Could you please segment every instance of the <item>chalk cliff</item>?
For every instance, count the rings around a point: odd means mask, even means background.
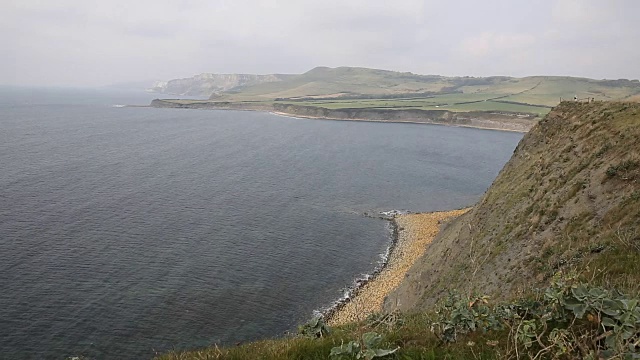
[[[264,83],[282,81],[287,75],[272,74],[266,75],[242,74],[222,74],[204,73],[188,78],[169,80],[171,81],[159,81],[146,91],[170,95],[197,96],[207,98],[213,94],[222,92],[238,90],[245,87]]]

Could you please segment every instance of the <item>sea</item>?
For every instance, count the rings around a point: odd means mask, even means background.
[[[162,109],[121,105],[147,105],[156,95],[124,90],[2,87],[0,91],[0,359],[63,359],[79,355],[92,359],[148,359],[170,350],[195,349],[216,344],[224,346],[295,332],[297,325],[328,308],[347,293],[356,282],[379,267],[392,240],[389,222],[376,217],[379,213],[392,210],[423,212],[456,209],[473,205],[489,187],[523,135],[519,133],[434,125],[300,119],[249,111]]]

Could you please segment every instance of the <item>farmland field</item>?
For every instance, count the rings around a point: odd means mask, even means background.
[[[336,68],[319,67],[303,74],[282,76],[282,80],[241,87],[211,94],[208,100],[167,100],[180,106],[242,108],[267,110],[278,104],[312,107],[331,110],[344,109],[427,110],[446,110],[452,112],[494,112],[518,114],[527,114],[531,117],[541,118],[563,99],[571,100],[577,97],[579,101],[596,100],[624,100],[640,96],[640,82],[636,80],[597,80],[584,78],[549,76],[538,76],[515,78],[499,76],[482,78],[468,77],[447,77],[435,75],[421,75],[373,69],[344,67]]]

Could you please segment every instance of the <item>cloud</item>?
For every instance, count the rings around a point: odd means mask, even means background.
[[[591,24],[596,21],[601,20],[610,13],[610,8],[606,7],[599,7],[596,2],[588,0],[557,0],[552,9],[552,16],[555,21],[559,23],[563,23],[574,26],[576,25],[588,27]]]
[[[516,51],[522,51],[533,46],[536,40],[534,35],[529,34],[507,33],[502,33],[498,34],[490,32],[484,32],[478,35],[463,39],[459,50],[462,56],[470,56],[477,60],[491,54],[507,55]]]
[[[61,0],[53,2],[33,0],[11,0],[0,3],[0,84],[98,85],[140,79],[167,79],[190,76],[200,72],[299,73],[318,65],[333,66],[363,66],[421,73],[440,73],[446,75],[503,75],[561,74],[594,77],[640,77],[636,64],[640,58],[636,45],[640,27],[634,17],[640,12],[640,2],[629,0],[598,1],[590,0],[542,0],[537,2],[501,0],[443,2],[439,1],[405,0],[390,2],[381,0],[325,1],[297,0],[218,0],[214,1],[124,0],[101,1]]]

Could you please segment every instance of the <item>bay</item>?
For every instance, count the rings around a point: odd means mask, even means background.
[[[81,355],[102,359],[141,359],[172,349],[198,348],[212,344],[230,344],[283,334],[321,309],[331,305],[355,279],[374,270],[390,241],[387,222],[363,215],[394,209],[417,211],[448,210],[472,205],[485,191],[509,157],[523,134],[431,125],[355,122],[296,119],[256,112],[112,107],[118,104],[148,104],[151,94],[85,90],[4,88],[0,92],[0,270],[0,347],[7,358],[38,359]]]

